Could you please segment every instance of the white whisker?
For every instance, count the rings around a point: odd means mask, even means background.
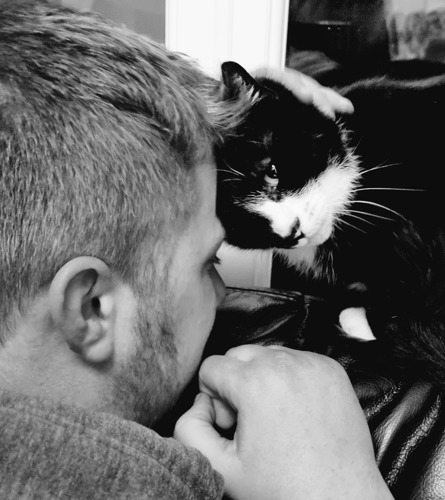
[[[335,221],[335,225],[337,226],[340,231],[342,229],[340,224],[343,224],[350,227],[351,228],[361,232],[366,235],[366,231],[352,224],[347,222],[343,219],[339,219]]]
[[[352,190],[352,192],[367,191],[377,190],[384,191],[386,190],[391,191],[401,191],[418,192],[422,192],[426,191],[425,189],[417,188],[401,188],[381,187],[369,187],[367,188],[359,188]]]
[[[377,166],[366,170],[362,170],[361,172],[362,176],[364,174],[370,173],[370,172],[386,168],[397,166],[401,166],[403,164],[399,163],[394,163],[392,164],[381,164]]]
[[[220,172],[231,173],[239,176],[240,177],[246,177],[245,174],[242,173],[236,170],[229,166],[228,169],[224,169],[218,168],[217,171]]]
[[[342,213],[346,213],[350,212],[365,215],[374,217],[380,219],[389,221],[393,221],[395,219],[387,217],[386,217],[369,212],[360,211],[356,210],[349,209],[349,210]]]
[[[401,218],[401,219],[406,220],[404,216],[397,212],[381,204],[369,201],[361,200],[353,200],[352,203],[357,203],[366,204],[374,206],[383,210],[386,210],[396,215]]]
[[[377,227],[376,224],[359,216],[346,211],[342,214],[345,216],[351,217],[361,221],[369,224],[375,227]]]

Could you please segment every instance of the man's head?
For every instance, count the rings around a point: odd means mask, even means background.
[[[220,286],[210,262],[223,234],[215,214],[215,178],[211,149],[220,136],[224,115],[218,116],[215,85],[191,63],[143,37],[137,36],[92,14],[79,13],[39,0],[31,2],[0,2],[0,340],[0,360],[5,368],[28,357],[24,376],[12,381],[0,371],[0,384],[29,393],[41,393],[59,399],[66,388],[66,400],[115,412],[128,417],[152,422],[189,379],[199,359],[220,296]],[[82,385],[93,386],[99,378],[105,388],[103,400],[96,403],[97,393]],[[29,369],[39,372],[33,375],[41,391],[29,385]],[[59,392],[48,382],[56,372],[60,378]],[[42,365],[42,353],[58,353]],[[157,378],[159,392],[147,390]]]

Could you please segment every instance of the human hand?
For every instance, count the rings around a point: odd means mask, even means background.
[[[365,418],[347,375],[339,364],[329,358],[312,353],[296,351],[282,347],[267,347],[248,345],[229,350],[225,356],[211,356],[204,361],[200,370],[200,393],[189,411],[178,420],[174,436],[183,443],[201,451],[224,477],[227,495],[236,499],[287,499],[343,499],[380,500],[393,499],[376,465],[370,434]],[[226,430],[236,426],[233,439],[224,438],[217,429]]]
[[[349,114],[353,113],[354,109],[350,100],[342,96],[331,88],[323,86],[311,77],[301,72],[291,68],[275,69],[268,68],[259,70],[253,73],[254,76],[267,76],[277,80],[284,84],[300,101],[306,104],[312,104],[320,110],[325,115],[330,118],[335,119],[337,114]]]

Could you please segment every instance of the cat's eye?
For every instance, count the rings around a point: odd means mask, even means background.
[[[279,181],[278,173],[276,168],[275,165],[271,164],[268,169],[264,177],[264,181],[267,186],[270,187],[275,187],[278,185]]]

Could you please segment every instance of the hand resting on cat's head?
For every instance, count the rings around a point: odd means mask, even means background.
[[[291,68],[276,69],[270,68],[261,68],[252,73],[255,78],[265,78],[276,79],[284,83],[287,87],[291,89],[297,99],[303,104],[313,105],[327,117],[334,119],[339,115],[353,113],[354,109],[352,102],[335,91],[328,87],[320,85],[317,81],[305,74]]]

